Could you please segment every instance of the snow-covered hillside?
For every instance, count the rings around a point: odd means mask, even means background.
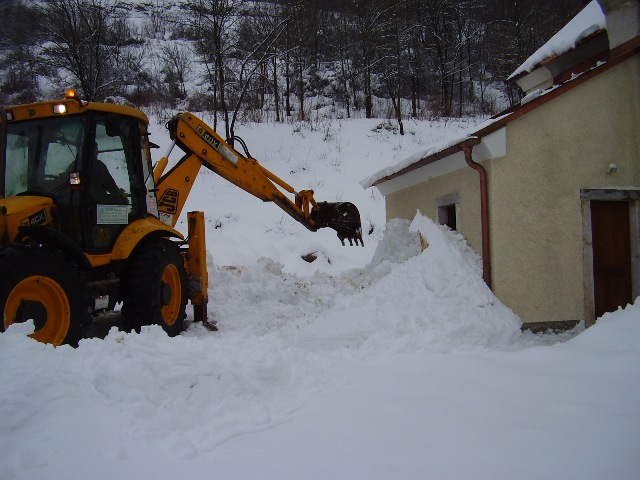
[[[206,210],[210,277],[210,316],[221,328],[215,334],[194,323],[180,336],[169,339],[159,327],[146,327],[139,335],[112,330],[106,338],[82,340],[77,349],[44,345],[25,337],[32,325],[14,325],[0,336],[0,424],[0,479],[112,479],[116,478],[325,479],[636,479],[640,474],[640,346],[640,302],[602,318],[591,329],[562,335],[521,334],[519,319],[495,298],[481,280],[479,259],[460,236],[418,214],[412,222],[395,220],[385,226],[383,199],[374,191],[360,189],[359,180],[429,144],[457,134],[464,125],[416,123],[403,139],[372,121],[320,121],[304,125],[247,125],[239,130],[257,159],[297,188],[313,187],[319,200],[349,200],[361,208],[366,247],[342,247],[332,231],[311,233],[283,215],[276,206],[260,202],[207,171],[199,177],[187,208]],[[151,139],[166,151],[167,139],[156,126]],[[319,258],[307,264],[300,256],[314,251]]]

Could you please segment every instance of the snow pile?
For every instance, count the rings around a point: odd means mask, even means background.
[[[629,305],[625,308],[620,308],[615,312],[606,313],[597,320],[596,324],[567,342],[567,347],[584,350],[589,352],[608,353],[617,353],[640,354],[640,297],[638,297],[633,305]]]
[[[513,343],[519,334],[520,320],[496,298],[483,282],[479,256],[470,249],[461,235],[435,223],[418,213],[413,222],[395,219],[388,224],[369,265],[333,277],[321,272],[305,277],[283,272],[283,265],[266,258],[261,259],[256,265],[244,268],[215,267],[213,283],[216,287],[211,301],[216,307],[215,317],[223,331],[233,330],[263,335],[277,331],[280,335],[296,337],[297,341],[331,350],[347,348],[368,355],[375,355],[389,350],[424,349],[432,351],[445,351],[460,347],[478,347],[495,348]],[[258,318],[249,314],[256,311],[263,312]],[[240,305],[237,301],[238,295],[244,296]]]
[[[470,249],[460,235],[434,222],[418,213],[412,224],[398,219],[387,224],[387,233],[381,241],[370,265],[351,280],[360,282],[360,289],[355,291],[353,297],[342,297],[329,316],[314,325],[314,332],[338,338],[351,349],[358,348],[367,355],[388,351],[403,351],[424,350],[442,352],[460,348],[477,347],[496,348],[510,344],[519,336],[520,320],[495,297],[482,280],[479,257]]]

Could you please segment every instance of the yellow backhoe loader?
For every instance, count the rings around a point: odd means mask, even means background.
[[[195,321],[207,322],[208,285],[204,217],[203,212],[188,212],[186,237],[174,228],[202,165],[263,201],[272,201],[311,231],[326,227],[334,229],[342,243],[363,244],[359,211],[352,203],[315,202],[312,190],[297,191],[248,155],[240,153],[192,113],[179,113],[167,123],[170,138],[185,154],[166,174],[169,152],[152,167],[147,116],[138,109],[120,105],[81,101],[73,90],[66,93],[65,99],[0,108],[0,304],[3,314],[2,331],[12,324],[32,320],[36,328],[31,337],[46,343],[75,345],[101,312],[110,312],[121,301],[121,313],[127,327],[138,330],[141,325],[158,324],[172,337],[184,329],[186,301],[192,301]]]

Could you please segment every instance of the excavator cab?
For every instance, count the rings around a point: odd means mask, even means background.
[[[187,298],[185,263],[178,243],[170,238],[182,239],[183,235],[159,220],[149,150],[146,115],[137,109],[116,105],[81,102],[72,96],[62,100],[0,108],[0,274],[5,280],[0,286],[0,307],[4,313],[0,331],[11,324],[33,320],[35,325],[33,338],[54,344],[77,342],[98,316],[112,311],[120,301],[127,324],[136,329],[145,324],[158,323],[171,335],[181,332]]]
[[[120,232],[131,222],[145,217],[149,206],[154,206],[153,181],[150,171],[145,124],[136,118],[107,112],[91,111],[76,115],[44,117],[9,123],[6,128],[6,156],[10,159],[5,166],[4,197],[42,197],[52,199],[57,214],[48,220],[43,217],[29,219],[30,226],[40,225],[49,220],[53,223],[84,252],[91,254],[104,254],[110,252]]]

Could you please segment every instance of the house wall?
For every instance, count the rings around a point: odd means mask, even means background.
[[[608,188],[640,184],[640,80],[638,55],[632,59],[582,84],[510,123],[507,130],[507,156],[493,161],[490,180],[493,287],[498,297],[520,315],[524,322],[584,319],[583,224],[580,190],[584,188]],[[607,174],[608,165],[613,162],[619,169],[615,174]]]
[[[493,289],[497,296],[526,322],[563,321],[582,320],[585,314],[583,255],[583,219],[580,190],[588,188],[611,188],[640,185],[640,56],[636,56],[524,114],[507,125],[507,156],[482,163],[488,171]],[[469,168],[387,196],[387,217],[412,218],[417,209],[437,220],[436,197],[458,191],[460,196],[460,229],[476,252],[481,252],[478,174]],[[619,167],[615,174],[607,174],[607,166],[613,162]]]
[[[437,222],[438,218],[437,206],[438,199],[447,195],[457,194],[458,198],[458,231],[464,234],[469,245],[477,252],[481,251],[480,195],[478,173],[470,168],[466,168],[429,181],[385,196],[387,221],[393,218],[403,218],[413,220],[417,210]]]

